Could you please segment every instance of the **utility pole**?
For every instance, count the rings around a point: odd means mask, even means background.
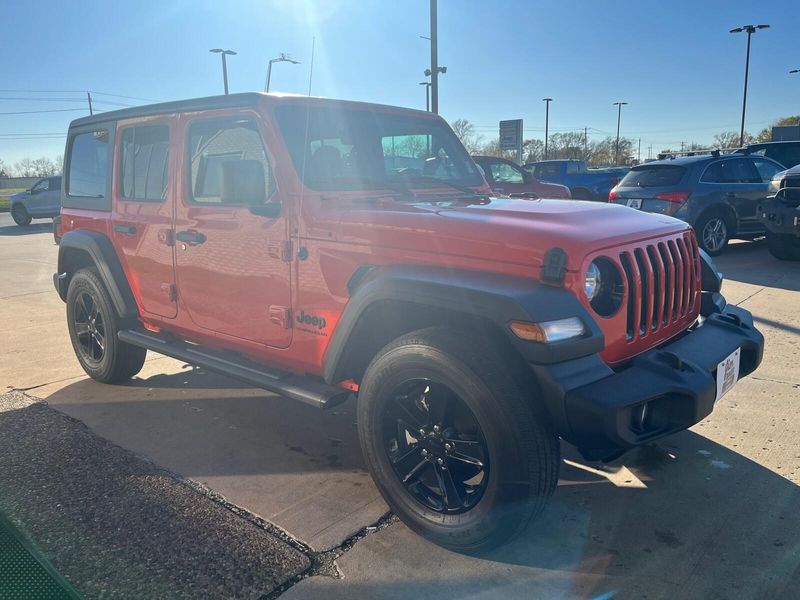
[[[684,151],[685,146],[685,142],[681,142],[681,153],[685,152]]]
[[[652,157],[652,144],[650,144],[648,148],[648,159],[651,159]]]
[[[89,107],[90,115],[94,115],[93,114],[92,100],[90,92],[87,91],[88,107]]]
[[[641,163],[641,138],[639,138],[638,141],[638,148],[637,163]]]
[[[584,160],[588,160],[588,127],[584,127]]]
[[[619,166],[619,147],[620,129],[621,113],[621,109],[622,105],[629,104],[626,102],[616,102],[612,104],[618,106],[618,117],[616,138],[615,151],[615,164]]]
[[[546,119],[545,128],[544,151],[544,159],[547,160],[548,156],[549,119],[549,106],[552,99],[548,97],[543,99],[546,104]]]
[[[439,111],[439,98],[438,77],[439,73],[438,60],[438,35],[437,12],[437,0],[430,0],[430,27],[431,65],[431,111],[437,115]]]
[[[762,24],[757,26],[747,25],[730,30],[730,33],[736,33],[747,32],[746,58],[743,99],[742,110],[742,114],[740,134],[740,146],[744,147],[745,120],[747,93],[749,73],[749,65],[751,41],[751,35],[757,31],[757,30],[769,28],[771,26]]]

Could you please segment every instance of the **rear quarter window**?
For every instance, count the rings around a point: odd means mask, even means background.
[[[66,179],[62,201],[63,206],[70,208],[82,208],[104,210],[110,210],[109,179],[111,168],[111,151],[113,146],[115,125],[112,123],[107,126],[99,125],[77,131],[68,138],[66,157]]]
[[[628,172],[621,180],[619,187],[667,187],[677,185],[681,182],[686,171],[685,167],[674,165],[653,165],[642,168],[635,168]]]

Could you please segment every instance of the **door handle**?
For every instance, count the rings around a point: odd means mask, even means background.
[[[137,230],[134,225],[126,224],[118,224],[113,227],[114,232],[121,233],[129,235],[134,235]]]
[[[181,231],[176,234],[176,240],[187,243],[192,244],[201,244],[205,242],[207,238],[204,234],[196,231]]]

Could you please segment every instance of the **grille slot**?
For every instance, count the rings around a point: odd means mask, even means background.
[[[695,309],[696,295],[699,288],[699,250],[693,235],[681,236],[622,251],[619,256],[628,291],[627,302],[626,337],[629,342],[650,336],[692,314]]]

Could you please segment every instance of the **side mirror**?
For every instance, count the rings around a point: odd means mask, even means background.
[[[262,162],[255,160],[233,160],[221,164],[221,200],[223,204],[246,204],[252,213],[260,216],[277,217],[281,211],[281,203],[277,202],[267,203],[266,182]]]

